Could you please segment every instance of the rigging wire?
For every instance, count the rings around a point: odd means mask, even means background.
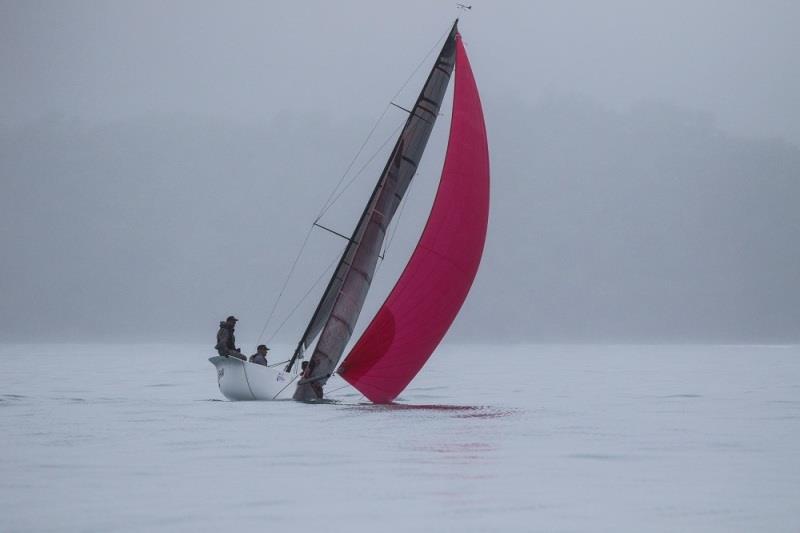
[[[271,342],[272,340],[283,327],[299,308],[302,304],[325,276],[338,261],[338,255],[327,267],[307,291],[300,300],[271,335],[267,342]]]
[[[319,223],[319,219],[337,202],[335,201],[339,199],[338,195],[331,203],[331,199],[342,184],[358,158],[364,150],[364,148],[372,137],[373,134],[385,116],[391,104],[386,104],[386,105],[378,118],[372,126],[372,128],[369,132],[353,158],[350,162],[334,188],[328,196],[314,221]]]
[[[323,216],[328,209],[333,206],[370,164],[381,152],[385,146],[389,143],[402,128],[403,124],[399,124],[386,139],[376,150],[370,158],[348,182],[345,186],[333,200],[332,202],[324,211],[320,216]]]
[[[260,344],[262,338],[267,328],[273,317],[279,303],[287,287],[293,273],[305,248],[307,244],[313,229],[313,224],[308,230],[300,248],[293,262],[289,272],[281,288],[269,315],[258,337],[257,345]]]
[[[345,383],[345,384],[332,390],[326,391],[326,394],[330,394],[351,386],[349,383]]]
[[[318,222],[320,219],[335,202],[338,197],[331,202],[331,200],[360,155],[389,109],[391,104],[387,104],[380,115],[355,155],[346,168],[344,172],[324,203],[322,208],[314,221]]]

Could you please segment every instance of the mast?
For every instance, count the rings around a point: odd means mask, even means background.
[[[416,171],[439,111],[455,62],[455,47],[457,28],[456,20],[434,64],[385,166],[368,201],[322,297],[287,367],[288,370],[319,333],[320,336],[309,364],[309,375],[300,381],[294,396],[295,400],[313,400],[322,398],[322,388],[336,366],[352,333],[369,289],[387,229]]]

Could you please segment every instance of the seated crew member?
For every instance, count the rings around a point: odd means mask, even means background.
[[[262,365],[264,366],[268,366],[267,358],[267,353],[269,350],[266,345],[261,344],[257,348],[257,352],[249,357],[249,362]]]
[[[217,335],[217,343],[215,347],[220,355],[226,357],[232,356],[244,361],[248,360],[235,345],[235,338],[234,331],[237,320],[234,316],[229,316],[224,322],[220,322],[220,326]]]

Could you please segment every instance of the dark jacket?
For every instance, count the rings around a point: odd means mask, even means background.
[[[268,366],[267,360],[265,355],[259,354],[258,352],[250,356],[249,361],[249,362],[266,366]]]
[[[220,325],[217,335],[217,343],[215,347],[222,355],[236,350],[235,345],[235,341],[234,328],[227,323],[223,321]]]

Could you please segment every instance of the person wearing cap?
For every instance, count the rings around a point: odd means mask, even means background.
[[[229,357],[232,356],[245,361],[248,360],[235,345],[235,337],[234,333],[235,325],[238,320],[233,316],[229,316],[224,322],[220,322],[220,326],[217,335],[217,343],[215,347],[221,356]]]
[[[257,347],[257,352],[249,357],[249,362],[262,365],[264,366],[268,366],[267,359],[267,353],[270,349],[265,345],[262,344]]]

